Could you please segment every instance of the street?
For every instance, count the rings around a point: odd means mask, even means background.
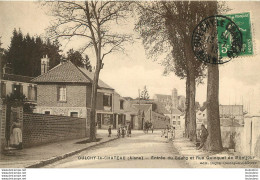
[[[181,157],[173,146],[172,142],[167,142],[166,139],[161,137],[160,131],[155,131],[152,135],[149,131],[149,134],[140,133],[140,132],[132,134],[132,137],[121,138],[111,142],[97,146],[73,156],[59,161],[54,163],[44,167],[49,168],[186,168],[190,167],[186,163]]]

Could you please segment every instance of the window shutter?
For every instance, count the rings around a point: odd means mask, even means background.
[[[34,86],[34,90],[33,88],[34,92],[34,98],[33,98],[36,102],[37,98],[37,86]]]
[[[57,86],[57,101],[59,101],[59,96],[60,90],[60,86]]]
[[[7,84],[3,83],[3,92],[4,98],[6,95],[6,85]]]
[[[20,84],[20,93],[23,94],[23,86],[24,85]]]
[[[16,84],[12,84],[12,93],[14,93],[14,85]]]
[[[1,83],[1,97],[3,97],[3,99],[6,95],[6,84],[2,82]]]
[[[64,99],[62,99],[66,101],[67,99],[66,93],[67,94],[66,90],[66,86],[62,87],[64,88]]]
[[[30,85],[27,87],[28,91],[28,99],[31,100],[31,85]]]

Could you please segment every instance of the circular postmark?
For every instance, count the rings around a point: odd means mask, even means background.
[[[192,37],[192,48],[194,53],[196,57],[202,61],[207,63],[218,64],[223,64],[238,56],[241,52],[243,43],[242,40],[242,34],[240,31],[238,26],[229,18],[225,16],[221,15],[214,15],[216,16],[211,16],[204,19],[196,26],[193,32]]]

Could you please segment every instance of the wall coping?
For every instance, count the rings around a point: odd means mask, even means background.
[[[78,119],[87,119],[85,118],[76,117],[66,116],[56,115],[52,115],[37,113],[23,113],[23,115],[31,115],[40,116],[45,117],[43,116],[48,117],[59,117],[63,118]]]
[[[246,118],[259,117],[260,117],[260,114],[249,114],[244,117]]]

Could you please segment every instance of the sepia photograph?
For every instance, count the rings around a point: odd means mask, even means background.
[[[260,164],[260,49],[260,1],[145,1],[108,1],[102,0],[94,1],[69,1],[0,1],[0,75],[1,79],[0,118],[0,158],[1,178],[15,177],[26,180],[26,169],[88,168],[137,168],[226,169],[243,169],[243,179],[258,180],[258,171]]]

